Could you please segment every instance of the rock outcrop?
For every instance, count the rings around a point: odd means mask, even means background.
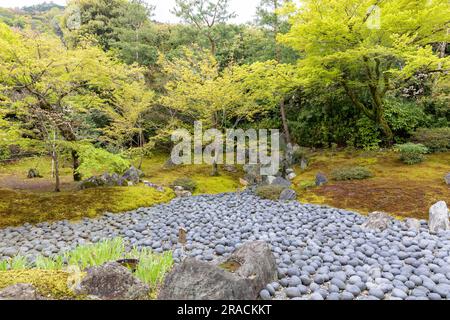
[[[129,269],[116,262],[111,262],[98,267],[92,267],[85,270],[86,275],[75,289],[75,293],[78,294],[97,297],[103,300],[144,300],[148,299],[149,290],[148,286],[135,277]]]
[[[167,276],[159,295],[159,299],[164,300],[253,300],[257,299],[261,290],[269,283],[275,280],[277,272],[276,262],[269,245],[264,242],[252,242],[245,244],[234,253],[225,261],[219,264],[215,264],[199,261],[192,258],[188,258],[181,264],[175,267],[171,273]]]

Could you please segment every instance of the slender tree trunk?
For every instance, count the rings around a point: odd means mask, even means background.
[[[140,163],[139,161],[138,169],[141,170],[143,162],[144,154],[144,149],[143,151],[144,143],[144,137],[142,128],[141,127],[139,134],[139,146],[141,150]]]
[[[287,119],[285,107],[285,102],[283,97],[280,101],[280,109],[282,122],[283,128],[285,135],[287,144],[292,142],[291,139],[290,132]]]
[[[74,181],[78,181],[77,182],[82,180],[82,176],[81,173],[78,172],[78,169],[80,165],[80,161],[78,153],[76,150],[72,150],[71,152],[73,165],[73,177]]]
[[[55,192],[60,192],[60,184],[59,165],[59,161],[57,152],[56,141],[56,130],[54,133],[54,138],[52,146],[52,160],[54,167],[55,187]]]

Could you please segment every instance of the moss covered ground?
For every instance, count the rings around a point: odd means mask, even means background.
[[[312,153],[310,166],[303,173],[300,168],[295,168],[298,176],[294,181],[294,186],[302,202],[321,204],[367,213],[377,210],[385,211],[395,216],[424,218],[428,218],[428,208],[438,200],[450,201],[450,189],[443,181],[444,175],[450,171],[450,153],[444,153],[429,155],[424,163],[410,166],[402,163],[398,158],[398,154],[389,151],[383,152],[346,151],[334,152],[326,150]],[[62,164],[62,193],[54,193],[50,169],[50,160],[46,158],[31,158],[8,164],[0,164],[0,227],[19,225],[26,222],[33,223],[66,219],[79,219],[85,217],[94,217],[105,212],[122,212],[169,201],[175,196],[170,190],[160,193],[143,185],[124,188],[102,188],[78,191],[76,183],[72,181],[70,163]],[[168,155],[158,154],[144,160],[142,166],[147,181],[167,187],[179,177],[191,177],[197,184],[196,194],[213,194],[236,191],[240,187],[239,178],[243,176],[243,172],[231,173],[221,171],[218,177],[211,177],[211,165],[179,166],[169,169],[163,168]],[[314,187],[315,174],[322,172],[329,176],[334,169],[347,166],[365,166],[374,173],[374,177],[367,180],[332,182],[319,188]],[[26,179],[28,168],[37,168],[44,177],[40,179]]]
[[[353,210],[363,213],[367,213],[375,211],[385,211],[398,218],[413,217],[424,219],[428,219],[428,211],[431,205],[440,200],[450,202],[450,188],[445,183],[443,179],[446,173],[450,172],[450,153],[443,153],[427,155],[424,163],[413,165],[406,165],[401,162],[397,153],[388,151],[384,152],[366,152],[362,151],[340,152],[321,151],[313,154],[309,168],[302,172],[300,168],[296,168],[298,175],[294,182],[295,188],[299,195],[299,200],[303,202],[328,205],[340,208]],[[346,166],[364,166],[374,173],[374,177],[365,180],[343,181],[331,181],[326,185],[319,188],[314,187],[315,175],[319,172],[324,172],[329,178],[332,170]]]
[[[68,288],[70,273],[62,271],[54,271],[30,269],[28,270],[20,270],[0,271],[0,290],[15,284],[25,283],[33,285],[41,296],[47,299],[55,299],[62,300],[73,299],[77,296]]]

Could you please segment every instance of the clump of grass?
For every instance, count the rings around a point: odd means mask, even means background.
[[[19,255],[15,256],[15,257],[7,259],[0,261],[0,271],[15,270],[25,270],[29,268],[30,264],[27,258],[23,256]]]
[[[429,152],[429,149],[423,145],[421,144],[407,143],[405,144],[397,145],[396,148],[400,153],[400,160],[404,163],[410,165],[418,164],[423,162],[425,159],[424,155]]]
[[[145,249],[140,252],[139,259],[139,263],[135,272],[135,276],[148,285],[152,288],[158,287],[162,282],[167,272],[171,271],[173,264],[173,259],[172,252],[166,252],[162,254],[153,254],[149,249]]]
[[[36,269],[45,270],[61,270],[63,269],[65,264],[65,260],[63,256],[48,257],[42,256],[38,256],[35,261],[35,265]]]
[[[361,180],[362,180],[370,178],[374,176],[372,172],[368,169],[364,167],[358,166],[352,166],[350,167],[344,167],[338,168],[332,171],[331,174],[332,179],[336,181]]]
[[[264,185],[256,188],[255,192],[258,197],[265,199],[273,200],[274,201],[279,200],[280,196],[284,189],[286,189],[285,187],[278,185]]]
[[[95,244],[83,245],[79,246],[73,250],[61,255],[50,257],[38,256],[35,262],[34,269],[38,270],[53,271],[60,271],[65,270],[67,266],[75,267],[80,270],[83,270],[90,267],[99,266],[112,261],[117,261],[121,259],[137,259],[139,262],[136,268],[134,275],[142,281],[150,286],[151,290],[156,290],[162,282],[166,273],[170,271],[173,265],[173,257],[171,252],[167,252],[160,254],[156,254],[148,249],[139,249],[135,247],[127,253],[124,240],[119,238],[109,240],[105,240]],[[19,256],[9,260],[0,261],[0,271],[13,270],[26,270],[31,268],[26,259]]]
[[[123,239],[119,238],[116,238],[111,240],[105,240],[95,244],[86,245],[80,246],[69,252],[65,254],[65,258],[68,264],[71,265],[77,266],[81,269],[94,266],[99,266],[107,262],[119,260],[123,255],[125,251],[125,245]]]

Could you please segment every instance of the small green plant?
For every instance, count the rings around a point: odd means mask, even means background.
[[[285,187],[278,185],[264,185],[256,188],[255,192],[257,196],[264,199],[274,200],[279,200],[281,194],[284,189],[286,189]]]
[[[173,258],[171,252],[166,252],[162,254],[155,254],[147,249],[142,249],[139,255],[139,263],[135,272],[135,276],[145,283],[154,288],[160,285],[164,279],[165,274],[170,271],[173,265]]]
[[[175,180],[170,186],[172,188],[174,188],[178,186],[182,187],[186,190],[193,192],[194,192],[197,187],[197,183],[192,179],[187,177],[183,177]]]
[[[447,128],[419,129],[413,134],[413,141],[417,143],[421,144],[428,148],[430,152],[434,153],[439,152],[445,152],[450,150],[450,127],[445,127]]]
[[[36,269],[43,270],[62,270],[64,266],[65,262],[64,256],[46,257],[40,255],[40,256],[37,257],[35,261],[35,265]]]
[[[425,158],[424,155],[429,152],[428,148],[421,144],[407,143],[405,144],[397,145],[396,148],[400,154],[400,160],[406,164],[411,165],[417,164],[423,162]]]
[[[7,271],[8,269],[9,264],[7,260],[1,260],[0,263],[0,271]]]
[[[352,167],[344,167],[338,168],[332,171],[331,174],[332,179],[336,181],[358,180],[368,179],[369,178],[373,177],[373,173],[371,171],[364,167],[358,166],[354,166]]]
[[[80,246],[69,252],[65,254],[65,259],[69,265],[75,265],[82,269],[93,266],[99,266],[107,262],[119,260],[123,255],[125,251],[125,245],[123,239],[119,238],[116,238],[111,240],[105,240],[95,244]]]
[[[30,267],[29,261],[28,261],[26,257],[18,255],[9,260],[8,263],[8,270],[24,270]]]

